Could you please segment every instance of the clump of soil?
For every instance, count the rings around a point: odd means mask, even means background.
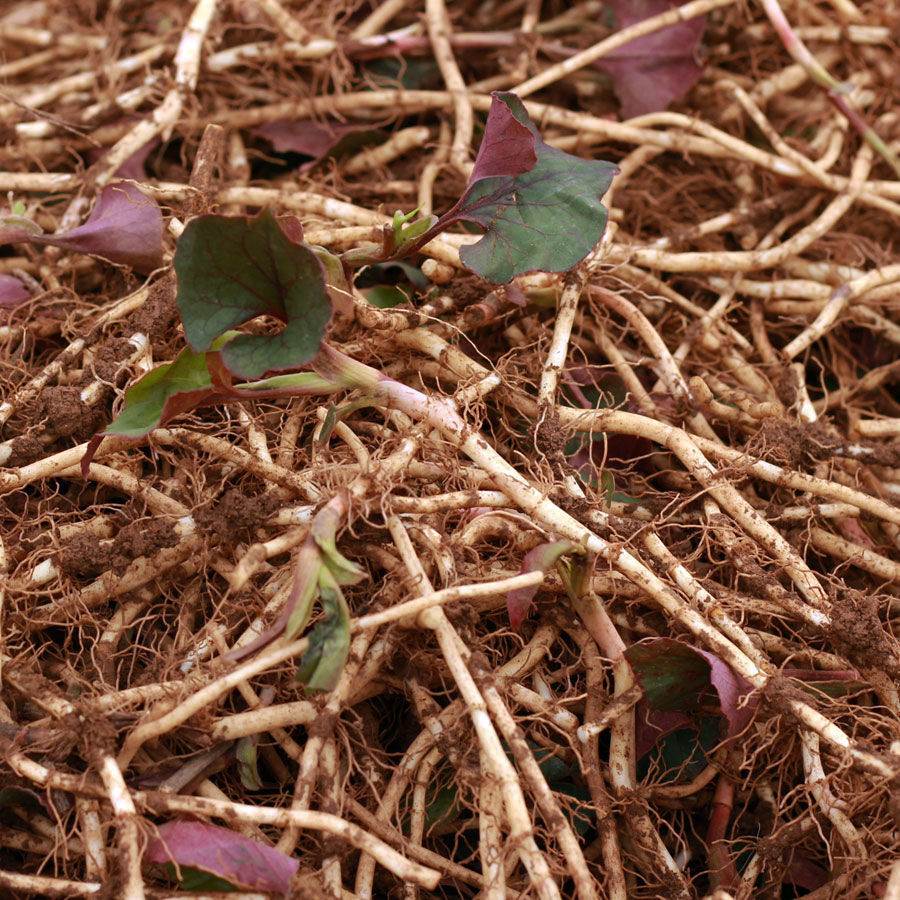
[[[45,420],[46,427],[59,437],[72,438],[79,442],[87,440],[103,426],[106,420],[105,403],[87,404],[80,399],[80,388],[72,386],[55,386],[44,389],[41,400],[41,413]]]
[[[151,519],[134,522],[124,527],[111,541],[97,541],[96,537],[89,535],[75,535],[60,551],[58,563],[62,571],[72,577],[81,579],[97,577],[109,569],[120,575],[136,558],[151,556],[160,550],[177,545],[179,539],[170,522],[163,519]]]
[[[131,317],[130,324],[134,331],[146,333],[153,344],[163,340],[178,318],[176,301],[175,278],[170,274],[158,280],[151,286],[147,300]]]
[[[746,443],[745,448],[748,453],[786,468],[797,469],[808,463],[827,458],[843,443],[834,433],[832,426],[826,421],[820,419],[813,423],[794,423],[784,420],[764,419],[756,433]]]
[[[900,674],[900,662],[885,632],[879,616],[881,605],[879,595],[865,593],[847,588],[840,590],[831,612],[830,638],[837,650],[849,660],[864,668],[881,669],[887,673]]]
[[[235,487],[226,491],[213,505],[196,510],[194,518],[199,527],[222,544],[228,546],[256,539],[256,531],[272,514],[279,506],[278,498],[269,492],[249,496]]]

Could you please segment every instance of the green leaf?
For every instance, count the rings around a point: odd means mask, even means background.
[[[410,298],[399,287],[392,285],[378,285],[363,290],[362,293],[370,304],[381,309],[391,308],[402,304],[408,302]]]
[[[247,789],[253,791],[261,790],[264,786],[259,775],[257,763],[257,734],[239,739],[235,749],[235,754],[237,759],[239,776],[243,786]]]
[[[720,721],[714,716],[704,716],[699,719],[696,727],[680,728],[662,737],[655,747],[640,763],[638,773],[642,780],[653,766],[655,771],[654,780],[662,783],[681,782],[688,781],[701,773],[708,764],[710,754],[721,741]]]
[[[378,88],[394,88],[399,87],[409,90],[421,90],[436,89],[441,86],[440,71],[432,58],[406,57],[397,55],[371,61],[363,67],[363,71]]]
[[[436,826],[449,824],[459,818],[462,807],[459,799],[457,787],[452,784],[432,790],[431,796],[426,795],[425,824],[429,830]]]
[[[607,469],[600,471],[600,487],[604,495],[607,507],[610,504],[615,493],[615,478],[612,472]]]
[[[310,247],[293,239],[296,229],[277,220],[268,210],[253,218],[207,215],[192,219],[179,239],[174,262],[178,280],[178,304],[188,341],[196,352],[208,350],[220,334],[261,315],[271,316],[285,323],[281,332],[274,335],[239,335],[222,350],[222,361],[229,371],[242,378],[259,378],[268,372],[295,369],[310,361],[318,351],[332,312],[322,261]]]
[[[306,685],[307,691],[330,691],[335,687],[348,657],[350,644],[350,613],[339,585],[324,567],[320,572],[319,588],[322,604],[326,614],[324,619],[316,625],[309,639],[309,648],[302,658],[297,673],[297,680]]]
[[[689,646],[676,641],[659,639],[629,646],[625,651],[625,656],[645,692],[646,701],[652,708],[665,711],[682,711],[695,710],[699,705],[699,698],[709,690],[709,663]]]
[[[413,242],[427,232],[437,221],[437,217],[432,215],[413,221],[419,211],[418,208],[405,215],[395,211],[392,223],[394,243],[395,247],[401,248],[405,245]]]
[[[320,551],[313,540],[308,537],[297,554],[294,563],[294,575],[291,592],[285,607],[290,610],[284,634],[285,639],[290,641],[306,627],[318,592],[319,578],[322,563]]]
[[[177,883],[184,891],[226,893],[239,892],[244,889],[236,886],[225,880],[202,870],[188,866],[181,866],[177,867],[171,863],[167,863],[164,867],[166,873],[170,880]],[[178,876],[179,871],[181,875],[180,882]]]
[[[149,372],[126,390],[122,410],[115,420],[106,428],[105,434],[132,437],[143,436],[164,422],[192,409],[205,400],[216,396],[218,392],[212,382],[207,366],[207,352],[199,353],[185,347],[172,363],[163,364]]]
[[[531,271],[563,272],[572,268],[587,256],[603,235],[608,213],[601,201],[618,169],[612,163],[578,158],[545,144],[518,97],[511,93],[495,92],[483,137],[468,188],[458,203],[424,236],[430,236],[458,221],[469,221],[482,227],[486,233],[478,243],[461,247],[459,256],[466,266],[491,282],[506,283],[516,276]]]
[[[326,504],[316,515],[312,523],[310,533],[321,552],[330,573],[338,585],[350,585],[358,582],[365,577],[365,572],[357,565],[345,557],[337,550],[336,543],[337,529],[344,520],[346,514],[343,502],[337,501]]]

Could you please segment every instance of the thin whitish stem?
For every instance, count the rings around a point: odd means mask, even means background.
[[[512,577],[489,582],[457,586],[426,593],[415,599],[402,603],[381,611],[356,618],[350,623],[353,631],[371,629],[395,621],[406,618],[414,619],[417,615],[427,609],[439,607],[444,604],[464,599],[473,599],[504,594],[512,590],[536,586],[544,580],[544,572],[530,572]]]
[[[118,758],[118,767],[126,769],[137,752],[145,742],[169,732],[180,725],[197,712],[217,700],[240,683],[288,659],[302,655],[307,650],[308,640],[304,638],[286,645],[269,648],[253,659],[206,685],[165,715],[139,725],[127,736]]]
[[[484,900],[505,900],[506,890],[504,859],[502,844],[503,812],[503,803],[497,773],[492,769],[490,757],[481,750],[480,755],[480,763],[481,775],[478,790],[479,824],[479,850],[484,887],[483,894]]]
[[[106,841],[100,821],[98,801],[91,799],[77,797],[76,802],[85,850],[85,871],[88,878],[104,882],[108,876],[108,871],[106,851]]]
[[[126,785],[119,766],[112,756],[104,756],[100,766],[100,774],[113,810],[118,836],[118,862],[121,869],[120,889],[123,900],[143,900],[145,895],[141,867],[141,853],[136,808]]]
[[[559,891],[551,876],[546,860],[536,845],[532,823],[520,784],[488,714],[485,703],[467,666],[468,651],[455,630],[440,607],[432,607],[419,615],[418,620],[421,625],[433,631],[445,660],[469,713],[482,751],[490,757],[491,765],[499,780],[510,831],[509,839],[516,848],[537,896],[551,900],[559,898]],[[403,524],[397,517],[391,516],[387,522],[388,528],[402,558],[420,593],[429,590],[431,586]]]
[[[844,311],[854,299],[876,287],[900,281],[900,264],[877,269],[842,285],[835,289],[813,322],[782,349],[782,353],[790,359],[797,356],[826,334],[833,326]]]
[[[584,282],[584,274],[576,272],[568,276],[557,306],[552,338],[543,366],[537,402],[543,407],[551,407],[555,405],[559,377],[565,366],[571,334]]]
[[[853,823],[844,811],[845,805],[835,798],[831,791],[822,765],[819,736],[815,733],[801,728],[800,733],[802,754],[807,785],[820,809],[846,844],[849,853],[854,859],[862,861],[868,858],[866,847]]]
[[[409,4],[411,0],[382,0],[362,22],[351,33],[352,38],[358,40],[379,34],[387,24]]]
[[[257,5],[288,40],[304,44],[310,36],[306,28],[300,23],[292,12],[276,0],[252,0]]]
[[[622,860],[618,834],[610,796],[600,765],[598,736],[594,735],[587,738],[582,749],[582,757],[586,778],[595,810],[604,866],[605,887],[611,900],[627,900],[628,892]],[[600,707],[605,697],[605,678],[599,649],[594,641],[583,630],[579,629],[572,632],[581,649],[585,661],[587,693],[584,715],[586,722],[600,720]]]
[[[592,900],[599,897],[593,878],[589,871],[577,837],[557,801],[530,749],[521,728],[518,726],[492,681],[491,674],[484,658],[476,656],[469,663],[490,714],[511,751],[516,762],[545,821],[554,834],[566,860],[569,871],[574,881],[577,896],[583,900]]]
[[[469,99],[467,87],[455,58],[450,38],[451,26],[445,0],[425,0],[426,23],[435,58],[448,91],[451,95],[454,109],[455,129],[449,156],[451,163],[464,175],[468,178],[472,165],[469,159],[474,128],[474,115],[472,105]]]
[[[361,664],[366,655],[374,634],[363,632],[352,641],[347,662],[320,715],[322,726],[307,738],[291,804],[291,811],[301,811],[309,808],[317,781],[321,752],[325,742],[330,738],[342,708],[351,694]],[[300,836],[299,828],[289,824],[282,834],[276,846],[281,852],[292,855]],[[379,645],[383,653],[387,646],[382,641]]]
[[[842,113],[873,149],[881,155],[892,167],[896,173],[900,176],[900,160],[890,148],[862,118],[856,109],[850,106],[845,94],[846,88],[833,77],[808,49],[793,29],[785,16],[778,0],[760,0],[760,3],[787,51],[797,63],[803,67],[815,83],[826,90],[829,101]]]
[[[17,873],[12,871],[0,870],[0,886],[14,892],[13,896],[41,896],[67,898],[75,896],[87,896],[98,895],[104,886],[100,883],[92,881],[86,882],[78,882],[70,880],[52,877]]]
[[[412,844],[422,845],[424,837],[427,808],[427,793],[433,777],[435,769],[443,754],[439,748],[435,747],[427,755],[420,765],[416,773],[413,790],[412,804],[410,814],[410,822],[409,839]],[[409,900],[416,900],[419,895],[417,887],[413,885],[404,885],[405,892]]]
[[[371,173],[414,150],[424,147],[431,138],[433,132],[426,126],[414,126],[401,130],[392,135],[388,140],[374,148],[367,148],[349,159],[343,164],[342,169],[345,174],[356,174]]]

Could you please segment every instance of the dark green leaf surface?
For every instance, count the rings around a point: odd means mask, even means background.
[[[179,240],[174,262],[178,280],[178,304],[188,341],[196,351],[208,350],[217,336],[228,330],[264,314],[286,323],[280,333],[273,335],[240,335],[222,351],[223,363],[236,377],[259,378],[268,372],[297,368],[308,362],[317,352],[331,315],[331,302],[328,295],[323,266],[312,249],[293,240],[270,212],[264,211],[254,218],[207,215],[191,220]]]
[[[297,672],[297,680],[305,685],[308,691],[330,691],[335,687],[348,657],[350,644],[350,617],[346,602],[338,584],[324,568],[320,573],[320,599],[325,612],[325,618],[317,624],[309,638],[309,648],[300,661]]]
[[[585,258],[603,235],[608,213],[601,200],[618,169],[606,161],[585,160],[556,149],[543,142],[520,100],[512,93],[495,93],[485,132],[470,186],[460,201],[441,221],[445,227],[452,221],[464,220],[476,223],[486,230],[480,242],[460,248],[460,257],[465,265],[490,281],[504,284],[516,276],[531,271],[561,272],[569,270]]]

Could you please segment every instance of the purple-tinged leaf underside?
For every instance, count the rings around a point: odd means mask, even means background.
[[[657,740],[674,730],[683,727],[710,705],[716,706],[725,721],[724,738],[732,738],[744,730],[752,718],[758,701],[750,684],[714,654],[694,648],[681,641],[668,638],[651,638],[628,647],[624,654],[645,694],[637,710],[638,723]],[[646,737],[639,742],[648,750]]]
[[[554,566],[563,555],[576,548],[570,541],[562,540],[560,541],[542,543],[526,554],[521,565],[520,574],[525,574],[535,571],[545,572]],[[511,626],[517,630],[521,627],[531,608],[538,590],[536,586],[515,589],[507,593],[507,608]]]
[[[697,51],[705,26],[705,16],[700,16],[676,24],[632,41],[599,60],[596,64],[612,78],[615,92],[620,102],[622,118],[626,119],[666,109],[671,103],[683,97],[701,77],[702,69],[697,60]],[[679,5],[678,0],[610,0],[609,4],[614,14],[618,28],[622,29]]]
[[[209,215],[192,219],[179,239],[174,260],[178,281],[178,303],[187,339],[196,352],[207,351],[221,333],[265,314],[285,323],[283,329],[275,335],[240,334],[223,348],[220,359],[233,376],[257,379],[266,373],[295,369],[309,362],[318,351],[332,312],[323,265],[311,247],[298,241],[298,229],[288,221],[279,221],[267,210],[252,218]]]
[[[174,864],[204,871],[246,890],[275,892],[284,895],[289,894],[292,878],[300,866],[297,861],[283,853],[231,830],[197,821],[182,820],[166,823],[159,827],[158,836],[151,841],[145,853],[145,862],[157,864]]]
[[[277,120],[252,129],[251,133],[266,140],[276,153],[296,153],[311,157],[310,161],[300,166],[299,171],[305,171],[326,157],[335,157],[351,153],[373,142],[381,132],[367,124],[354,124],[337,122],[306,120]]]
[[[0,311],[10,310],[15,308],[30,299],[32,293],[25,284],[18,278],[12,275],[0,273]]]
[[[100,257],[116,264],[129,266],[141,272],[150,272],[162,264],[163,217],[159,205],[129,181],[109,185],[103,189],[86,222],[68,231],[51,235],[40,233],[36,226],[9,224],[0,227],[0,243],[29,243],[42,246],[55,246],[71,252],[78,252]]]

